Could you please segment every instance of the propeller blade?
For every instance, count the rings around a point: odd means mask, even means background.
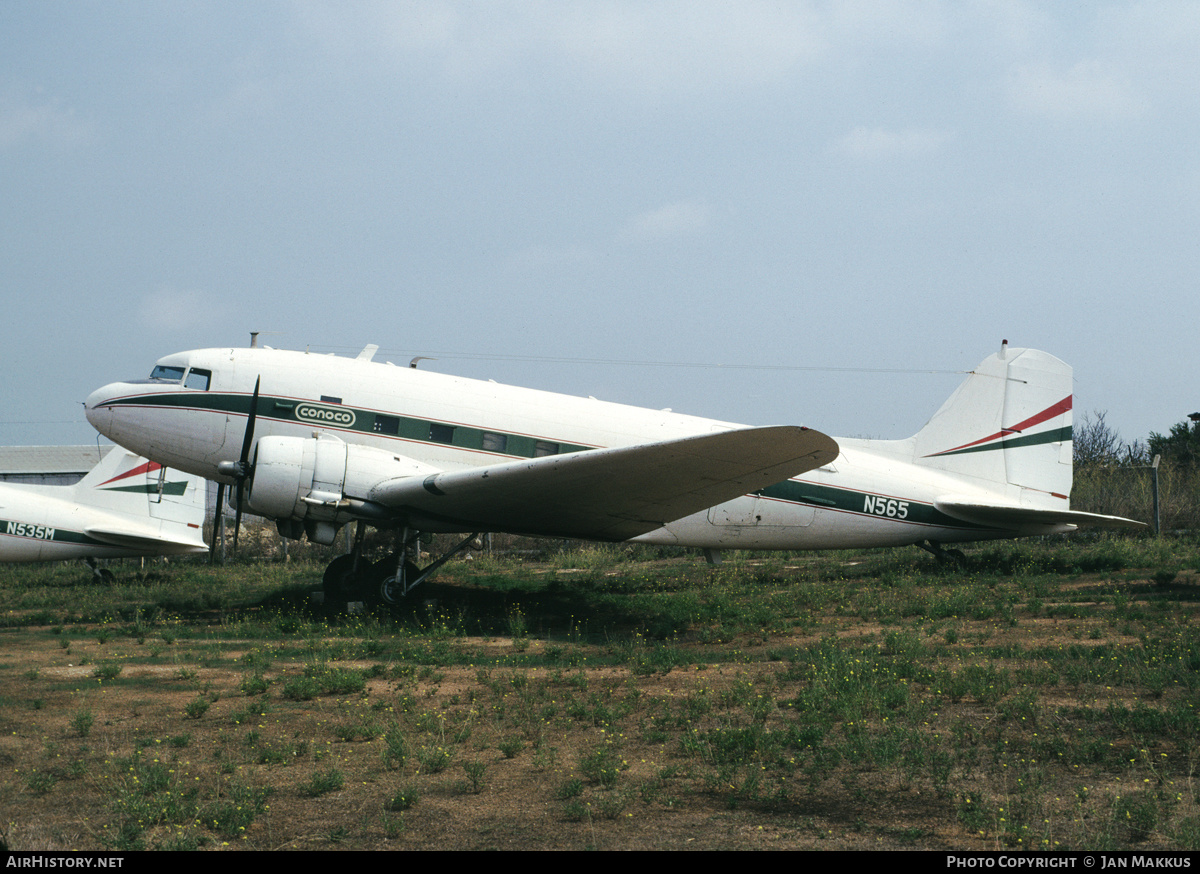
[[[260,389],[261,377],[257,377],[252,396],[246,429],[239,459],[243,469],[243,477],[246,473],[250,450],[253,441],[258,402]]]
[[[212,541],[210,547],[210,563],[214,561],[216,553],[221,522],[224,512],[224,505],[226,484],[222,482],[218,482],[216,501],[216,512],[214,516],[214,524],[212,534]]]
[[[261,375],[256,381],[252,396],[248,418],[239,460],[240,472],[237,478],[236,489],[237,504],[235,512],[235,525],[233,543],[236,552],[238,543],[243,506],[245,484],[252,474],[249,456],[253,442],[261,380]]]
[[[235,510],[235,526],[233,540],[233,547],[235,552],[237,551],[242,513],[242,483],[240,480],[237,487],[237,502]]]

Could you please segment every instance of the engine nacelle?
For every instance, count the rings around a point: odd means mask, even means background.
[[[246,503],[254,513],[278,520],[302,521],[310,539],[329,544],[342,524],[363,516],[363,504],[372,487],[384,480],[409,476],[425,476],[439,472],[438,468],[384,450],[346,443],[335,437],[324,435],[312,438],[267,436],[257,442]]]

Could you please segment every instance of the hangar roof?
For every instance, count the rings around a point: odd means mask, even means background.
[[[10,476],[86,474],[115,446],[109,445],[98,446],[93,444],[80,446],[12,446],[0,447],[0,477]]]

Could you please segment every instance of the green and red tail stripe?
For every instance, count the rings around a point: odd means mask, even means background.
[[[187,480],[182,478],[165,482],[160,485],[156,482],[138,482],[128,485],[113,485],[130,477],[147,476],[162,469],[162,465],[149,461],[111,478],[97,485],[96,488],[104,488],[106,492],[120,492],[152,494],[160,493],[164,495],[181,496],[186,492]]]
[[[118,481],[126,479],[133,476],[148,474],[157,471],[161,469],[161,465],[155,462],[147,461],[146,463],[113,477],[98,485],[97,487],[102,487]]]
[[[998,432],[968,443],[923,457],[935,457],[1024,445],[1031,445],[1049,442],[1058,442],[1071,438],[1071,426],[1060,429],[1014,439],[1014,435],[1022,435],[1026,430],[1064,413],[1072,409],[1072,395],[1067,397],[1012,427],[1003,428]]]

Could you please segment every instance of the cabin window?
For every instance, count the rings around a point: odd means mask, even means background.
[[[150,379],[173,382],[180,382],[184,379],[185,367],[180,367],[156,365],[150,375]]]
[[[193,368],[189,372],[185,381],[186,388],[208,391],[211,378],[211,371],[202,369]]]
[[[483,432],[482,437],[482,449],[491,452],[502,453],[506,451],[507,445],[507,435],[490,432]]]
[[[535,443],[534,457],[544,457],[558,454],[560,450],[560,446],[557,442],[543,441],[540,440]]]
[[[392,435],[398,435],[399,431],[400,420],[396,417],[381,415],[376,415],[374,422],[374,432]]]
[[[434,423],[430,425],[429,439],[433,442],[445,444],[452,444],[455,427],[448,425]]]

